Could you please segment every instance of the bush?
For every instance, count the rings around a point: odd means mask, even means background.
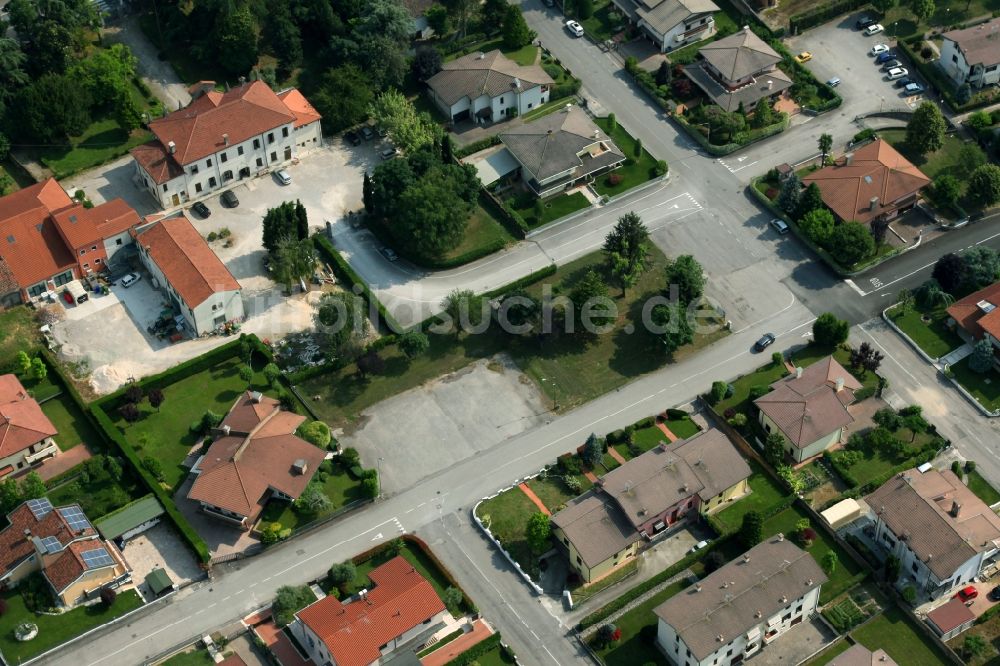
[[[963,475],[962,470],[962,466],[960,462],[956,460],[951,464],[951,470],[957,477],[962,478]]]
[[[311,421],[300,426],[298,430],[299,436],[303,439],[320,448],[326,448],[330,443],[332,437],[329,426],[325,423],[321,421]]]
[[[730,386],[727,382],[721,381],[714,381],[711,387],[709,395],[709,402],[714,405],[721,401],[726,395]]]
[[[358,451],[352,447],[347,447],[340,454],[339,459],[341,466],[346,469],[350,469],[359,465],[360,459]]]
[[[668,419],[673,420],[680,420],[688,418],[688,413],[684,410],[673,408],[668,408],[665,413]]]
[[[101,588],[100,595],[100,599],[103,604],[107,607],[111,607],[114,603],[117,597],[117,592],[113,589],[109,587]]]
[[[856,143],[870,139],[874,138],[876,135],[874,130],[870,128],[867,128],[854,135],[852,142]]]
[[[749,393],[749,399],[753,401],[769,393],[771,390],[770,386],[766,385],[755,385],[750,388]]]
[[[968,460],[965,464],[965,469],[967,473],[975,472],[976,468],[976,462],[972,460]]]
[[[617,186],[621,184],[623,180],[623,176],[616,172],[612,172],[607,179],[608,185],[613,186]]]

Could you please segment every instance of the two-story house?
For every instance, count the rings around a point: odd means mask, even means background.
[[[897,585],[911,584],[932,598],[939,598],[957,587],[974,581],[981,571],[1000,559],[1000,517],[950,471],[910,469],[895,476],[864,499],[871,510],[875,528],[874,539],[886,552],[895,556],[900,561],[900,575]]]
[[[130,230],[140,224],[140,218],[137,212],[119,198],[89,209],[79,204],[58,211],[52,215],[57,229],[65,244],[76,260],[78,272],[82,275],[100,272],[120,249],[132,243]]]
[[[102,540],[78,505],[69,505],[56,508],[46,498],[27,500],[7,515],[8,525],[0,533],[0,585],[13,587],[30,574],[40,571],[60,604],[69,607],[97,597],[104,587],[116,587],[131,581],[131,570],[121,553],[112,542]]]
[[[53,439],[59,432],[42,411],[40,405],[29,395],[14,374],[0,375],[0,478],[23,471],[47,457],[58,455],[59,449]]]
[[[552,517],[553,535],[559,548],[566,554],[571,567],[587,583],[594,582],[633,559],[639,551],[639,544],[723,507],[749,493],[747,482],[752,470],[723,432],[712,428],[691,438],[662,444],[632,459],[598,479],[593,488],[568,504]]]
[[[564,109],[502,132],[499,138],[515,161],[511,166],[520,169],[521,179],[534,194],[543,197],[565,190],[617,167],[625,161],[625,155],[609,136],[599,129],[586,112],[574,105],[568,105]]]
[[[214,91],[214,82],[203,82],[192,87],[193,100],[188,106],[148,123],[156,139],[130,150],[135,162],[137,184],[146,188],[162,208],[172,208],[229,187],[232,183],[279,167],[293,160],[304,147],[318,146],[321,142],[320,115],[297,90],[292,89],[276,94],[263,81],[250,81],[224,92]]]
[[[512,115],[522,114],[547,102],[554,80],[538,65],[522,66],[505,57],[498,49],[486,53],[475,52],[445,63],[439,72],[427,80],[429,95],[445,116],[455,122],[466,120],[481,123],[500,121]]]
[[[758,409],[758,420],[767,433],[779,433],[784,436],[787,455],[797,463],[823,453],[827,448],[842,441],[847,427],[855,421],[847,406],[855,402],[855,393],[862,385],[831,356],[814,363],[806,368],[796,368],[795,373],[780,379],[771,385],[772,391],[753,401]]]
[[[748,112],[762,99],[771,100],[792,85],[791,78],[776,65],[782,60],[780,55],[746,26],[741,31],[710,43],[699,49],[697,62],[683,68],[686,76],[696,85],[716,104],[727,111],[737,111],[741,103]]]
[[[403,557],[397,556],[370,571],[369,578],[373,585],[345,603],[331,595],[300,610],[289,628],[315,664],[331,664],[337,666],[377,666],[385,656],[405,645],[440,628],[449,613],[429,582]]]
[[[268,501],[273,498],[290,501],[298,498],[315,474],[325,457],[324,451],[295,435],[295,430],[306,418],[291,412],[281,410],[279,401],[256,392],[247,391],[238,398],[222,422],[212,433],[214,440],[206,453],[197,460],[191,471],[196,477],[187,495],[188,499],[198,502],[205,513],[244,530],[250,529]]]
[[[732,666],[755,656],[793,627],[811,618],[817,611],[821,587],[828,579],[812,556],[779,534],[766,540],[655,608],[654,612],[658,619],[656,640],[659,647],[672,663],[693,666]]]
[[[982,339],[988,340],[993,345],[995,357],[1000,355],[1000,299],[1000,282],[996,282],[957,301],[947,308],[947,312],[953,321],[960,336],[969,343],[973,344]]]
[[[663,52],[670,52],[689,44],[709,38],[717,32],[713,15],[720,8],[710,0],[614,0],[614,4],[627,16],[632,24],[637,25],[654,44]]]
[[[957,87],[967,83],[972,87],[979,88],[1000,82],[1000,18],[995,18],[987,22],[968,28],[954,30],[943,33],[939,62],[940,67]]]

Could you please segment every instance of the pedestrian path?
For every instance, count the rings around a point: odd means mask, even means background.
[[[678,438],[664,423],[658,423],[657,425],[660,430],[666,435],[670,442],[675,442]]]
[[[551,513],[538,496],[528,487],[526,483],[520,483],[518,487],[539,509],[540,511],[546,515],[551,515]]]
[[[609,455],[613,458],[620,464],[625,464],[626,460],[613,446],[609,446],[608,451]]]

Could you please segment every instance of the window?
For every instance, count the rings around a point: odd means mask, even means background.
[[[73,276],[72,271],[67,271],[55,277],[54,282],[57,287],[62,286],[73,280]]]
[[[284,151],[284,159],[289,161],[292,157],[292,151],[291,147],[286,147]]]
[[[952,62],[957,63],[958,61],[957,54],[953,54],[952,57]]]
[[[532,107],[532,103],[529,103],[528,105],[528,109],[531,109]]]
[[[191,168],[190,174],[193,175],[197,174],[199,170],[197,165],[193,165]]]
[[[505,98],[503,97],[501,97],[499,101],[501,106],[505,105]]]
[[[568,546],[569,544],[569,543],[568,539],[564,537],[563,539],[563,543]]]
[[[212,162],[211,158],[210,158],[206,160],[206,165],[207,167],[211,167],[212,166]]]
[[[162,187],[162,191],[165,192],[167,191],[167,184],[163,184]]]
[[[228,170],[224,172],[222,177],[224,182],[225,181],[233,179],[233,172],[230,170]]]
[[[210,188],[214,188],[217,186],[217,182],[215,177],[214,176],[209,178],[209,186]]]
[[[95,259],[95,264],[101,264],[101,260],[102,259],[99,258]]]
[[[121,238],[117,238],[119,239],[116,239],[116,244],[117,246],[121,246],[123,244],[123,240]]]
[[[220,156],[220,162],[223,163],[227,162],[228,158],[227,154],[224,151]]]
[[[263,159],[258,157],[256,160],[256,166],[258,167],[262,167],[263,165]]]
[[[283,127],[285,128],[282,128],[282,136],[286,138],[289,136],[289,131],[287,127]]]
[[[912,571],[915,573],[918,571],[918,567],[916,562],[913,562],[911,566]]]
[[[196,183],[195,185],[195,189],[196,193],[201,193],[203,188],[202,187],[201,183]]]
[[[277,162],[277,154],[276,152],[272,152],[271,155],[271,161],[273,162]]]
[[[46,291],[45,284],[43,283],[30,287],[27,291],[30,297],[35,297],[45,292]]]
[[[82,256],[86,254],[86,249],[81,249],[79,252],[80,255]]]
[[[267,136],[268,140],[269,145],[270,144],[274,142],[274,134],[273,132],[269,132]]]
[[[260,140],[255,138],[253,141],[253,147],[255,150],[260,148]]]
[[[314,647],[315,643],[311,635],[307,635],[307,639],[310,647]]]
[[[578,555],[576,558],[576,563],[579,565],[583,564],[582,563],[582,561],[580,557]]]
[[[999,65],[991,65],[993,66],[986,67],[985,72],[989,73],[990,72],[997,70],[998,66]]]
[[[83,266],[85,269],[89,269],[90,266],[89,263],[84,263]]]
[[[242,146],[238,146],[237,151],[238,155],[241,156],[244,154],[244,149]]]
[[[95,245],[91,247],[91,251],[95,251],[97,250],[97,246]]]

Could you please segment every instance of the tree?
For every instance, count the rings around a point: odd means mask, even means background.
[[[781,185],[780,192],[776,202],[777,206],[783,211],[791,215],[797,213],[803,195],[802,188],[802,182],[798,175],[793,173],[787,177]]]
[[[165,394],[160,388],[152,388],[148,394],[148,400],[151,406],[158,411],[165,400]]]
[[[903,420],[896,411],[889,407],[885,407],[878,410],[873,414],[872,419],[876,425],[891,432],[897,431],[903,424]]]
[[[988,649],[988,645],[986,641],[981,635],[971,634],[965,637],[962,644],[962,651],[970,657],[979,657],[984,655]]]
[[[162,482],[165,478],[162,466],[159,460],[151,456],[148,455],[142,458],[141,463],[143,468],[158,481]]]
[[[407,188],[399,198],[398,206],[401,210],[391,226],[391,231],[401,246],[408,247],[418,258],[437,259],[458,246],[464,236],[472,206],[458,196],[448,181],[425,179]]]
[[[827,156],[832,148],[833,142],[833,136],[827,133],[820,134],[818,141],[818,147],[822,155],[821,164],[825,164]]]
[[[1000,276],[1000,254],[991,248],[983,246],[978,246],[965,251],[962,256],[965,267],[965,282],[963,286],[972,291],[981,289],[995,282]]]
[[[601,460],[603,456],[603,445],[601,439],[597,437],[594,432],[587,438],[580,456],[585,465],[593,469]]]
[[[82,133],[91,122],[90,111],[92,100],[88,91],[79,87],[69,76],[57,74],[44,74],[20,90],[11,106],[11,125],[16,127],[26,136],[43,143],[53,143]]]
[[[105,587],[100,590],[99,597],[104,606],[109,608],[114,605],[118,593],[113,589],[109,587]]]
[[[0,482],[0,512],[7,514],[22,502],[21,494],[16,480],[9,477]]]
[[[277,364],[272,362],[265,365],[262,372],[269,385],[273,387],[277,386],[282,373]]]
[[[384,370],[385,364],[383,360],[375,349],[370,349],[357,359],[356,364],[358,372],[363,380],[373,374],[381,374]]]
[[[465,36],[468,23],[471,18],[479,6],[479,0],[443,0],[443,4],[456,21],[458,33],[457,37],[461,38]],[[503,22],[501,19],[498,24]]]
[[[779,433],[770,433],[765,441],[764,448],[764,455],[767,462],[776,468],[784,462],[786,443],[784,436]]]
[[[406,8],[397,0],[368,0],[356,28],[359,36],[363,38],[381,37],[402,48],[407,48],[411,37],[413,20]]]
[[[270,266],[276,281],[284,286],[287,292],[291,293],[294,285],[300,281],[308,278],[313,275],[316,267],[316,254],[312,239],[308,238],[297,240],[290,238],[285,238],[279,241],[278,246],[272,257]]]
[[[453,586],[448,586],[444,591],[442,600],[448,609],[460,609],[465,599],[464,595],[461,590]]]
[[[701,296],[703,292],[705,282],[703,269],[699,262],[690,255],[680,255],[676,259],[667,261],[665,271],[668,288],[676,285],[678,297],[681,304],[687,305]]]
[[[24,501],[32,499],[40,499],[46,495],[47,489],[43,480],[37,472],[31,470],[20,482],[20,500]]]
[[[44,361],[39,357],[32,358],[31,365],[30,375],[33,379],[40,380],[44,380],[47,376],[48,372],[48,368]]]
[[[456,335],[461,332],[463,328],[468,327],[476,328],[484,321],[487,314],[488,305],[482,297],[469,290],[455,289],[446,296],[442,303],[443,310],[451,319]]]
[[[886,560],[885,565],[885,577],[887,582],[894,583],[899,577],[901,569],[901,562],[895,555],[889,555]]]
[[[614,323],[616,316],[614,306],[610,299],[608,289],[600,275],[592,268],[573,289],[569,296],[580,319],[581,333],[593,333],[598,332]]]
[[[875,241],[868,229],[861,223],[854,221],[849,221],[836,226],[828,241],[828,248],[832,255],[842,264],[846,266],[851,266],[864,258],[872,255],[875,251]]]
[[[993,366],[994,357],[992,345],[988,339],[980,339],[973,347],[973,351],[969,358],[969,368],[973,371],[980,374],[984,374],[990,371]]]
[[[441,140],[442,162],[445,164],[450,164],[454,161],[453,150],[453,143],[450,134],[445,133]]]
[[[985,164],[974,170],[970,176],[967,188],[968,195],[975,201],[983,206],[990,206],[1000,201],[1000,167],[994,164]]]
[[[653,324],[664,331],[659,335],[664,349],[667,354],[672,354],[679,348],[693,342],[694,332],[685,306],[679,302],[671,305],[665,304],[656,305],[651,312],[651,319]]]
[[[595,641],[598,647],[602,648],[617,640],[616,636],[620,637],[620,630],[614,624],[608,623],[600,626],[595,634]]]
[[[335,359],[349,359],[355,356],[368,332],[369,321],[365,314],[365,305],[363,299],[353,293],[345,292],[325,293],[320,299],[314,318],[315,327],[321,334],[325,344]]]
[[[611,134],[616,130],[617,126],[616,116],[613,112],[608,114],[607,119],[608,126],[608,130]]]
[[[963,179],[967,179],[978,167],[988,163],[988,158],[984,151],[974,143],[970,142],[961,144],[953,166],[953,168],[956,174]]]
[[[411,153],[423,146],[437,144],[442,134],[442,128],[426,113],[418,113],[413,104],[399,90],[391,89],[382,93],[370,104],[369,112],[378,127],[386,132],[396,146],[406,153]]]
[[[727,559],[722,553],[717,550],[712,550],[705,558],[703,562],[706,573],[711,573],[719,569],[727,563]]]
[[[32,358],[23,350],[18,352],[16,359],[20,374],[25,375],[30,375],[32,364]]]
[[[911,290],[904,288],[897,293],[897,298],[900,314],[905,314],[912,308],[915,302],[915,296]]]
[[[752,128],[760,128],[767,127],[775,123],[775,114],[770,101],[766,98],[758,101],[755,106],[753,115],[750,121]]]
[[[332,502],[318,483],[312,482],[305,488],[297,499],[293,503],[293,507],[299,511],[311,515],[316,515],[324,512],[328,510],[332,507]]]
[[[593,0],[576,0],[575,6],[576,8],[576,17],[582,20],[585,20],[593,16],[594,10]]]
[[[739,538],[744,547],[749,549],[760,543],[763,537],[763,526],[764,520],[762,514],[757,511],[753,510],[743,515],[741,528],[739,534]]]
[[[828,348],[833,348],[847,340],[849,331],[849,323],[839,319],[833,314],[828,312],[820,315],[813,324],[812,330],[815,343],[820,346]]]
[[[139,419],[140,415],[139,409],[135,403],[130,403],[130,402],[122,405],[119,409],[119,414],[126,422],[130,424],[135,422]]]
[[[937,260],[931,276],[939,288],[950,294],[957,294],[967,279],[967,267],[964,259],[955,253],[946,253]],[[929,284],[925,282],[923,286]]]
[[[932,102],[924,101],[914,112],[907,125],[906,136],[907,146],[922,155],[938,150],[942,147],[946,127],[946,123],[937,105]],[[929,2],[933,7],[933,0],[915,0],[916,4]]]
[[[800,219],[808,212],[824,207],[821,192],[817,184],[814,182],[809,184],[801,195],[795,217]]]
[[[228,13],[220,13],[215,30],[215,38],[218,45],[218,64],[234,75],[246,75],[258,61],[258,27],[255,17],[248,6],[241,6]]]
[[[806,213],[799,222],[799,224],[804,233],[814,242],[824,247],[831,237],[835,227],[835,221],[831,212],[825,208],[819,208]]]
[[[308,236],[300,236],[300,214],[298,208],[299,202],[287,201],[274,208],[269,209],[265,214],[263,222],[262,244],[267,251],[273,256],[283,240],[304,240]]]
[[[374,98],[374,94],[371,81],[359,67],[351,62],[325,71],[319,80],[316,90],[309,96],[309,100],[322,116],[321,124],[325,133],[336,133],[355,125],[368,118],[368,109]]]
[[[501,31],[504,48],[510,50],[516,50],[528,45],[536,38],[536,33],[528,27],[519,6],[515,5],[509,5],[505,12]]]
[[[525,531],[527,541],[530,549],[536,554],[540,554],[546,551],[551,534],[551,529],[549,516],[541,512],[536,512],[528,518]]]
[[[506,13],[508,4],[507,0],[485,0],[482,5],[480,11],[481,24],[492,32],[502,26]]]
[[[336,587],[343,593],[347,593],[347,586],[356,578],[356,566],[349,560],[342,563],[334,564],[330,569],[328,573],[328,579],[330,583]]]
[[[672,72],[671,65],[667,60],[663,60],[657,70],[655,76],[655,81],[658,86],[669,86],[672,79]]]
[[[408,359],[413,359],[423,354],[429,349],[430,343],[428,336],[424,333],[418,330],[409,330],[401,335],[398,341],[398,345],[400,349]]]
[[[821,566],[824,572],[830,577],[836,569],[838,562],[839,562],[837,554],[832,550],[826,552],[822,558],[821,562]]]
[[[934,14],[935,10],[935,4],[934,0],[912,0],[912,11],[917,18],[921,20],[925,20]]]
[[[373,211],[373,185],[368,171],[366,170],[364,174],[362,196],[363,194],[363,202],[366,213],[371,214]]]
[[[309,238],[309,229],[307,212],[305,207],[298,199],[296,202],[294,215],[296,232],[298,240],[305,240]]]
[[[332,440],[330,428],[325,422],[316,420],[304,424],[299,427],[297,433],[301,438],[320,448],[327,448]]]
[[[362,493],[364,497],[371,499],[377,499],[380,495],[380,485],[376,471],[375,475],[363,478],[361,482]]]
[[[294,614],[315,600],[315,596],[308,586],[283,586],[278,588],[271,609],[276,626],[283,627],[294,621]]]
[[[271,53],[278,57],[278,71],[282,74],[281,78],[285,78],[301,63],[303,52],[301,35],[300,31],[293,21],[287,4],[283,2],[271,2],[268,19],[265,23],[263,34]]]
[[[244,365],[240,367],[238,372],[240,379],[248,385],[248,387],[252,385],[252,382],[254,374],[253,370],[249,365]]]
[[[902,417],[902,425],[911,431],[911,444],[915,439],[916,435],[925,433],[929,429],[930,425],[921,414],[918,413],[914,414],[910,414]]]
[[[419,81],[425,81],[441,71],[442,65],[442,57],[440,53],[437,49],[425,46],[421,46],[416,52],[413,62],[413,70]],[[446,17],[445,9],[439,5],[435,5],[430,8],[442,11]]]
[[[451,30],[451,19],[445,6],[434,4],[424,13],[428,26],[437,36],[442,37],[446,36]]]
[[[850,352],[850,365],[852,369],[875,372],[878,368],[884,359],[884,355],[867,342],[863,342],[858,348],[852,348]]]
[[[946,173],[940,174],[934,179],[932,187],[933,195],[936,201],[943,205],[955,205],[962,194],[962,188],[961,183],[955,176]]]
[[[898,0],[873,0],[871,4],[881,15],[888,14],[889,10],[896,6]]]
[[[603,249],[611,273],[620,283],[624,297],[628,287],[635,285],[641,275],[645,271],[648,258],[649,232],[638,214],[630,212],[621,217],[606,238]]]
[[[633,157],[637,158],[641,158],[643,153],[643,146],[641,138],[636,138],[635,143],[633,149]]]

